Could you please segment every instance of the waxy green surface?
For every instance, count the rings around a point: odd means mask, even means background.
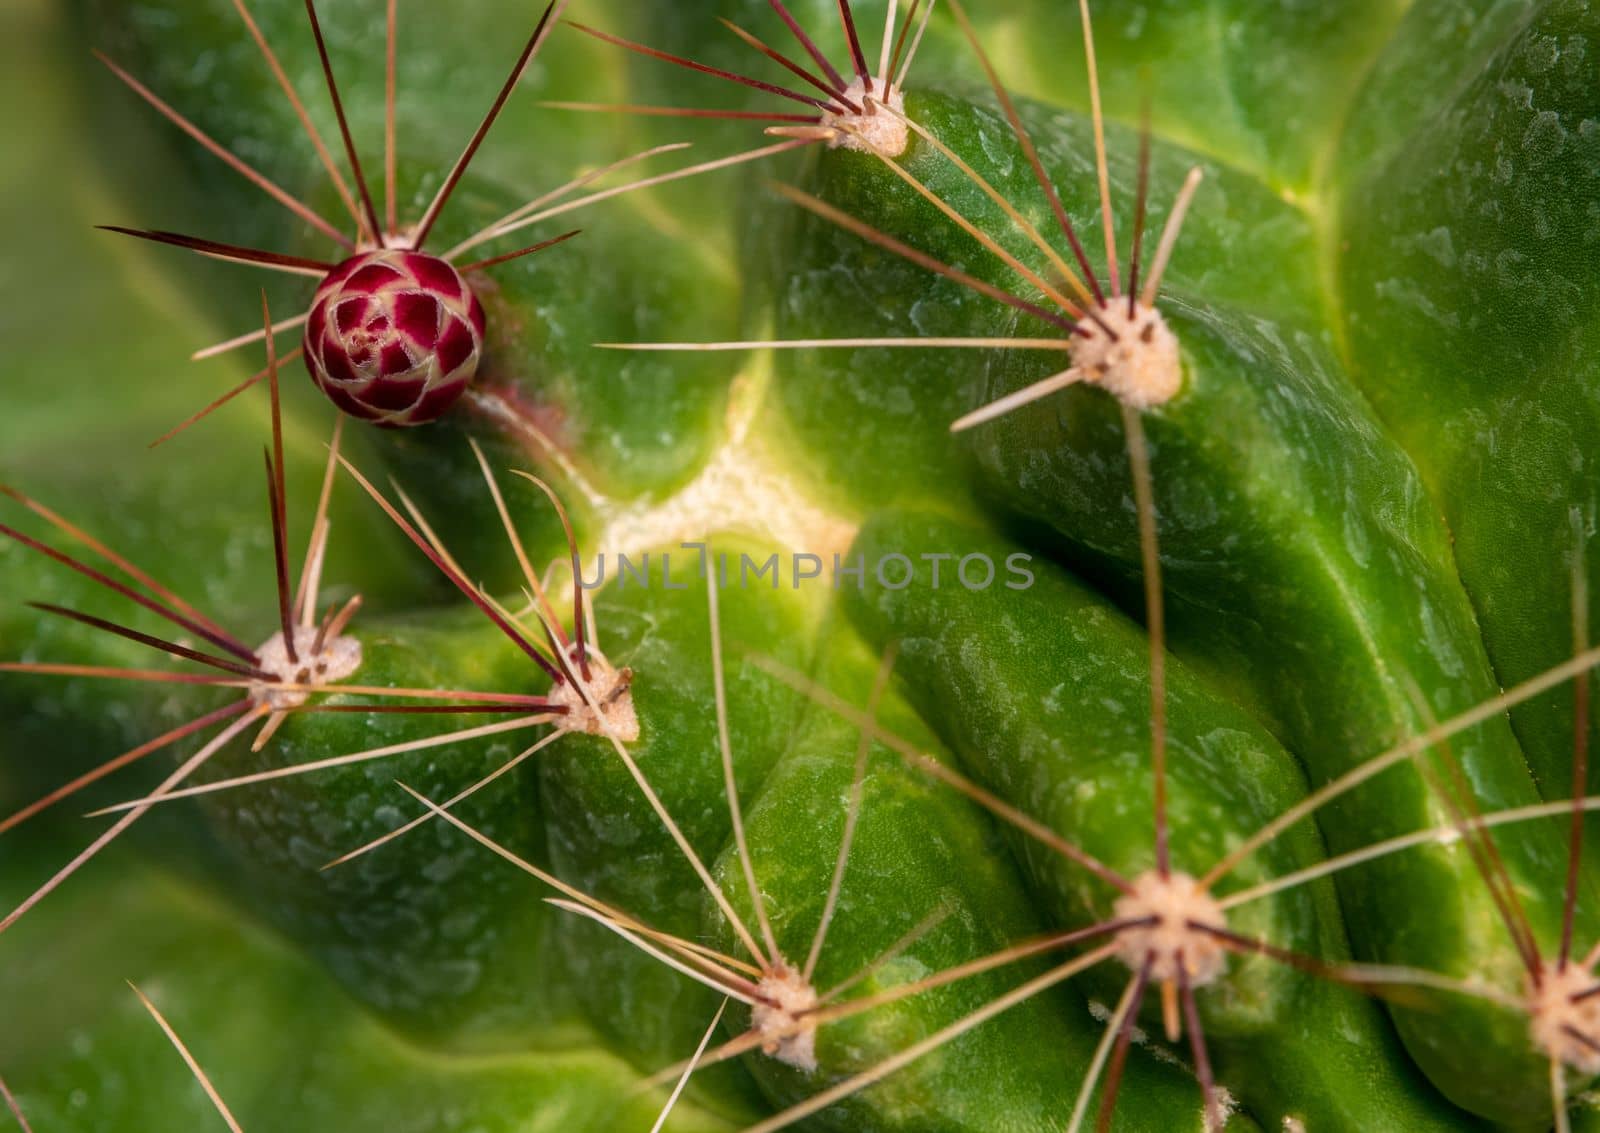
[[[1171,612],[1174,852],[1198,868],[1320,781],[1570,654],[1573,552],[1594,537],[1596,131],[1600,21],[1589,3],[1161,2],[1096,10],[1119,232],[1128,247],[1141,91],[1152,96],[1154,217],[1195,162],[1207,175],[1168,279],[1166,311],[1184,346],[1186,391],[1149,419]],[[485,402],[423,432],[346,431],[346,453],[384,488],[390,474],[418,500],[474,580],[512,598],[522,584],[467,441],[484,446],[537,563],[562,549],[544,498],[503,470],[536,470],[562,492],[590,553],[659,552],[708,533],[736,554],[1026,550],[1040,578],[1033,590],[862,592],[731,590],[722,599],[733,750],[762,897],[790,960],[807,953],[838,848],[859,735],[757,662],[767,656],[863,706],[881,649],[903,650],[880,720],[1130,872],[1150,864],[1147,681],[1132,503],[1118,413],[1099,391],[1078,391],[961,438],[947,422],[1060,360],[937,350],[680,355],[600,353],[590,343],[773,336],[1031,334],[1036,328],[780,201],[762,182],[785,179],[986,279],[1021,285],[872,157],[817,150],[558,218],[484,250],[485,255],[583,226],[574,242],[493,272]],[[649,1129],[663,1096],[639,1083],[694,1050],[719,999],[545,902],[546,889],[437,821],[347,866],[320,867],[419,811],[392,780],[443,799],[534,740],[522,732],[164,808],[0,942],[7,1016],[0,1068],[38,1129],[202,1128],[216,1116],[121,980],[132,977],[166,1009],[251,1133],[283,1129]],[[247,158],[331,215],[338,202],[227,0],[85,3],[10,13],[1,87],[28,115],[0,163],[22,273],[10,272],[0,474],[113,543],[254,642],[274,631],[269,531],[256,452],[266,437],[265,399],[255,393],[153,454],[145,443],[259,366],[258,352],[192,365],[187,352],[257,325],[260,274],[86,231],[89,222],[161,227],[318,256],[331,250],[83,60],[86,44],[105,49]],[[1516,1016],[1456,998],[1390,1008],[1259,959],[1237,962],[1201,1002],[1221,1080],[1261,1127],[1457,1129],[1548,1121],[1548,1089]],[[936,907],[949,916],[849,994],[866,995],[1106,912],[1109,894],[875,745],[855,849],[817,976],[823,988],[858,971]],[[439,227],[440,248],[575,174],[653,144],[695,140],[640,173],[761,144],[754,127],[554,112],[540,97],[759,107],[760,97],[559,30],[520,88]],[[734,950],[738,943],[606,742],[570,736],[460,810],[512,851],[668,930]],[[842,1130],[1031,1130],[1064,1126],[1109,1005],[1122,987],[1110,968],[1023,1005],[812,1124]],[[1409,854],[1241,911],[1238,926],[1323,957],[1401,960],[1519,990],[1521,973],[1468,856],[1460,847]],[[643,735],[631,751],[752,929],[722,792],[704,592],[610,588],[597,601],[607,655],[634,668]],[[328,597],[364,593],[362,682],[543,691],[547,683],[344,478],[336,491]],[[496,1],[462,11],[402,5],[400,213],[418,215],[491,98],[536,12]],[[733,1131],[892,1053],[1042,971],[1054,956],[911,998],[822,1031],[815,1077],[754,1055],[699,1074],[668,1128]],[[15,677],[1,686],[0,799],[17,804],[221,698]],[[1024,109],[1094,264],[1103,263],[1077,16],[1071,5],[997,0],[972,15]],[[907,106],[1042,224],[1048,212],[952,21],[936,15]],[[1454,742],[1483,810],[1568,794],[1572,713],[1559,692]],[[1450,817],[1415,770],[1395,770],[1250,860],[1241,882]],[[639,5],[582,3],[574,18],[736,68],[754,56],[713,22],[722,14],[779,43],[784,30],[757,0]],[[369,174],[382,168],[382,5],[328,6],[328,42]],[[266,752],[219,755],[214,778],[442,732],[441,717],[326,716],[292,721]],[[1117,1129],[1199,1128],[1194,1078],[1141,1045],[1131,1055]],[[332,416],[293,364],[285,370],[292,539],[302,549]],[[1556,821],[1496,835],[1546,950],[1554,945],[1564,846]],[[140,652],[12,604],[0,617],[8,657],[130,664]],[[78,800],[0,853],[5,893],[20,898],[85,839]],[[0,591],[119,617],[125,605],[15,546],[2,547]],[[300,5],[259,0],[257,15],[328,139],[336,137]],[[1022,253],[1027,242],[920,142],[904,166]],[[843,65],[831,3],[809,0],[794,9]],[[267,280],[276,318],[296,312],[311,282]],[[155,769],[109,783],[86,804],[137,797]],[[859,22],[875,58],[884,5],[861,4]]]
[[[922,561],[916,590],[875,587],[845,595],[851,617],[875,643],[899,642],[899,676],[923,713],[982,784],[1129,879],[1156,867],[1153,777],[1150,770],[1148,645],[1136,626],[1067,575],[1042,564],[1028,589],[969,591],[946,573],[937,591],[925,555],[955,544],[1002,562],[1019,548],[924,513],[886,513],[868,522],[857,543],[871,559],[892,549]],[[1232,1082],[1247,1107],[1270,1125],[1293,1115],[1317,1127],[1447,1129],[1457,1120],[1398,1058],[1399,1046],[1382,1013],[1360,996],[1262,956],[1230,959],[1225,977],[1200,993],[1202,1016],[1224,1080]],[[1168,673],[1168,831],[1172,868],[1200,878],[1229,851],[1305,795],[1300,766],[1249,715],[1234,708],[1179,663]],[[1227,919],[1229,931],[1332,961],[1348,954],[1332,888],[1324,882],[1239,906]],[[1115,888],[1020,832],[1013,839],[1028,874],[1062,923],[1098,923],[1112,919]],[[1313,828],[1302,822],[1230,871],[1214,890],[1218,898],[1319,861],[1324,849]],[[1490,1026],[1519,1035],[1515,1020],[1483,1020],[1452,1011],[1449,1028],[1473,1027],[1480,1050]],[[1114,962],[1096,973],[1096,991],[1112,1001],[1131,974]],[[1346,1035],[1346,1044],[1324,1044],[1318,1036]],[[1146,1022],[1159,1028],[1159,1012],[1151,1004]],[[1371,1056],[1388,1049],[1393,1062]]]

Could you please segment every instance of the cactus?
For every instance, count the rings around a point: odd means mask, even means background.
[[[23,1129],[1079,1130],[1600,1128],[1597,864],[1588,771],[1599,420],[1594,233],[1600,209],[1600,14],[1588,0],[1106,3],[739,0],[298,4],[280,0],[75,0],[8,13],[18,134],[6,161],[27,288],[13,288],[5,385],[0,787],[0,1100]]]

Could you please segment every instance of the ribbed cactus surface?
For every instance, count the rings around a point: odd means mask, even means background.
[[[469,0],[24,0],[0,17],[10,141],[0,155],[7,234],[0,473],[0,1130],[682,1131],[1425,1130],[1600,1128],[1600,866],[1588,758],[1600,499],[1600,10],[1587,0],[850,0]]]

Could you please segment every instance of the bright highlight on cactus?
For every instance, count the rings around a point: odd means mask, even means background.
[[[161,406],[136,387],[18,417],[4,478],[19,514],[0,530],[0,577],[48,617],[14,619],[0,773],[0,939],[21,962],[0,962],[0,1123],[249,1130],[557,1126],[572,1133],[877,1133],[1553,1130],[1600,1127],[1600,920],[1590,791],[1594,425],[1591,124],[1600,118],[1600,7],[1588,0],[1487,8],[1457,22],[1436,5],[1245,5],[1226,20],[1200,0],[1137,12],[1045,3],[973,8],[924,0],[705,0],[587,7],[559,56],[544,46],[570,1],[550,0],[487,115],[454,92],[529,15],[503,0],[407,14],[418,40],[400,99],[399,0],[366,0],[372,65],[341,90],[313,0],[303,54],[288,50],[301,10],[230,0],[69,0],[174,102],[106,60],[119,80],[243,179],[205,187],[240,232],[293,216],[296,242],[282,253],[141,228],[116,231],[308,280],[305,310],[196,355],[265,343],[266,366],[180,427],[264,381],[271,418],[213,423],[265,448],[271,552],[200,476],[117,451]],[[331,442],[299,471],[317,497],[303,554],[291,554],[289,458],[328,432],[279,398],[282,333],[337,411]],[[484,283],[477,273],[575,236],[492,256],[511,233],[635,192],[569,249]],[[143,334],[183,305],[113,271],[83,291],[124,369],[119,285]],[[402,224],[396,153],[415,116],[415,144],[445,147],[420,218]],[[736,145],[741,123],[767,131],[766,144],[607,188],[607,177],[690,144]],[[138,762],[148,772],[89,834],[57,805]],[[439,218],[462,191],[520,206],[444,248]],[[80,368],[98,342],[38,349],[28,306],[17,323],[22,374]],[[555,118],[561,133],[508,138],[519,84],[547,105],[616,115]],[[793,152],[777,177],[644,191]],[[324,140],[295,87],[324,82],[340,137]],[[507,145],[482,192],[465,178],[492,127]],[[371,521],[359,556],[328,551],[353,508]],[[365,177],[354,135],[383,122],[382,174]],[[119,138],[72,139],[73,166],[119,156]],[[326,174],[331,218],[283,186]],[[1508,516],[1559,528],[1552,539],[1505,542]],[[165,149],[131,142],[141,177],[167,177]],[[1062,65],[1056,33],[1082,34],[1084,76]],[[702,587],[665,564],[698,547]],[[971,564],[1029,566],[975,588]],[[261,142],[315,150],[309,171]],[[344,437],[347,415],[386,427]]]

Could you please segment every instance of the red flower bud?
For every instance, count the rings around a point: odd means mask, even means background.
[[[477,370],[483,346],[486,319],[481,305],[459,272],[444,259],[405,249],[384,249],[357,254],[340,264],[321,283],[315,295],[304,337],[304,358],[312,378],[337,407],[352,416],[386,426],[417,426],[436,420],[460,397]]]

